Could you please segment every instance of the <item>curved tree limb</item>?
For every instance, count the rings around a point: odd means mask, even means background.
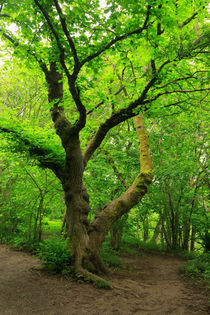
[[[137,115],[135,119],[136,130],[140,144],[139,148],[140,150],[140,172],[133,183],[120,197],[113,200],[104,206],[102,210],[96,217],[90,227],[90,238],[92,234],[97,234],[98,238],[95,236],[98,242],[103,242],[105,236],[110,228],[111,225],[124,214],[126,213],[134,206],[140,201],[147,191],[149,185],[152,181],[153,177],[153,163],[150,155],[148,138],[144,126],[143,119],[143,115]]]

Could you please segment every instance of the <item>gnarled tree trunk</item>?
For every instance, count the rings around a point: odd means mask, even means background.
[[[75,82],[72,76],[68,76],[70,91],[80,115],[76,124],[72,125],[66,117],[62,103],[63,94],[62,77],[58,70],[55,62],[52,62],[48,71],[47,67],[43,69],[48,83],[48,95],[49,101],[52,105],[51,112],[52,119],[54,123],[56,131],[60,138],[65,152],[65,165],[59,168],[52,166],[51,168],[61,181],[65,195],[66,211],[66,220],[68,228],[69,246],[74,259],[74,265],[78,273],[95,281],[101,280],[101,278],[87,271],[88,266],[96,273],[106,273],[107,269],[100,255],[101,247],[104,240],[113,223],[115,222],[125,214],[140,201],[147,191],[147,189],[153,178],[153,167],[150,155],[148,138],[144,128],[143,117],[139,115],[135,117],[135,123],[140,145],[140,172],[131,186],[119,197],[106,204],[91,224],[88,219],[89,208],[89,197],[83,183],[83,177],[85,166],[92,155],[100,145],[109,130],[125,119],[124,117],[116,118],[115,114],[103,124],[99,127],[98,131],[88,145],[84,153],[82,155],[79,134],[80,130],[84,127],[86,118],[85,109],[81,102],[79,92],[75,86]]]

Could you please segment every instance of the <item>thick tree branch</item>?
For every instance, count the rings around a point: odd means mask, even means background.
[[[74,86],[76,85],[70,81],[69,84],[69,89],[74,100],[76,105],[79,112],[79,119],[74,126],[74,129],[77,133],[85,126],[86,122],[86,109],[81,100],[80,96],[80,92],[78,88]]]
[[[49,26],[49,27],[53,34],[56,40],[60,53],[60,61],[62,68],[63,68],[68,79],[69,87],[70,92],[75,102],[77,108],[79,112],[79,119],[76,124],[72,128],[72,132],[78,132],[85,126],[86,120],[86,110],[84,106],[81,101],[80,96],[79,89],[75,87],[75,83],[76,77],[75,75],[70,75],[69,71],[65,63],[65,52],[63,47],[60,41],[60,39],[52,23],[49,15],[47,12],[39,2],[38,0],[34,0],[35,3],[40,10],[44,16],[45,19]]]

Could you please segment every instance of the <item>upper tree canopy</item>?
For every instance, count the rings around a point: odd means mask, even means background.
[[[207,79],[207,72],[205,68],[205,55],[209,43],[206,19],[207,13],[207,1],[192,1],[188,0],[174,1],[112,1],[84,0],[80,1],[34,0],[14,1],[0,1],[0,33],[5,44],[5,48],[9,52],[13,51],[21,61],[32,64],[37,61],[44,74],[47,82],[51,84],[49,95],[50,106],[56,108],[56,112],[52,110],[52,117],[55,124],[58,117],[65,118],[65,128],[69,128],[69,132],[78,132],[86,126],[85,132],[90,134],[88,138],[92,137],[84,153],[85,164],[111,128],[141,112],[147,112],[152,115],[165,110],[174,112],[174,108],[179,111],[187,109],[191,103],[191,92],[201,91],[205,97],[208,89],[206,85]],[[60,88],[57,92],[51,88],[53,84],[60,83]],[[57,123],[56,127],[58,135],[63,138]]]

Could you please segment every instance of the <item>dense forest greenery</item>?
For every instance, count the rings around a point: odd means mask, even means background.
[[[0,1],[1,69],[0,90],[0,242],[40,249],[40,257],[50,260],[50,254],[65,259],[59,264],[71,264],[81,276],[90,278],[93,282],[102,281],[99,275],[107,272],[105,249],[102,245],[106,239],[116,251],[124,242],[140,246],[157,247],[167,250],[183,250],[202,253],[209,251],[210,245],[208,214],[208,114],[209,90],[208,53],[209,39],[207,1],[134,1],[112,0],[108,1],[88,0],[74,1],[40,0],[8,1]],[[60,237],[49,239],[52,234]]]

